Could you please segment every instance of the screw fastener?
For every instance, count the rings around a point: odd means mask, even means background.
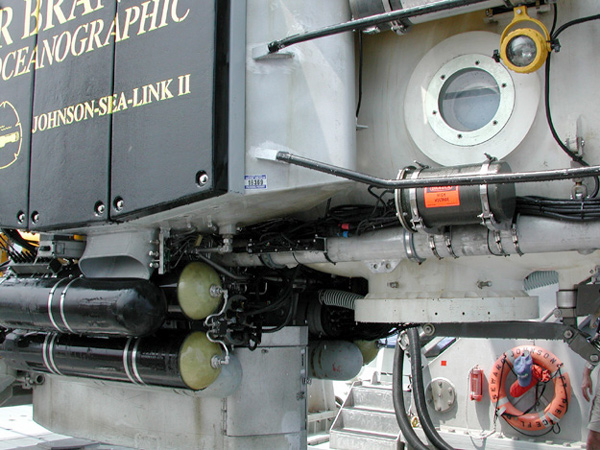
[[[207,184],[209,180],[209,175],[204,172],[199,172],[197,175],[197,183],[199,186],[203,186]]]

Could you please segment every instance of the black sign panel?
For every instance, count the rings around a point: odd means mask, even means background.
[[[0,181],[0,226],[48,230],[85,226],[144,215],[226,191],[227,168],[229,0],[0,0]]]
[[[106,220],[108,215],[111,109],[113,105],[113,71],[115,35],[119,26],[115,21],[116,1],[85,0],[83,1],[43,2],[38,17],[32,17],[32,27],[38,26],[37,48],[32,129],[30,209],[30,228],[35,229],[55,228],[62,225],[77,225]]]
[[[111,201],[111,217],[117,218],[133,214],[141,215],[214,193],[216,174],[213,155],[217,142],[213,136],[221,134],[223,123],[215,119],[215,113],[226,103],[215,95],[215,87],[223,79],[225,65],[220,58],[226,54],[220,49],[227,34],[226,11],[228,2],[211,0],[155,0],[151,2],[138,0],[119,3],[118,16],[122,24],[132,23],[116,45],[115,66],[115,94],[122,108],[113,115]]]
[[[35,46],[36,37],[26,34],[24,20],[26,7],[26,3],[6,0],[0,0],[0,227],[27,227],[29,178],[30,136],[32,109],[32,92],[34,68],[32,61],[32,50]]]

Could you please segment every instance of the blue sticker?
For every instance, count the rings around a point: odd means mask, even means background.
[[[267,175],[245,175],[245,189],[267,189]]]

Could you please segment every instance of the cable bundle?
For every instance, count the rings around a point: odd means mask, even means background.
[[[586,198],[582,200],[570,199],[556,199],[533,196],[517,197],[517,213],[523,215],[538,216],[571,221],[588,221],[600,219],[600,199],[596,198]]]

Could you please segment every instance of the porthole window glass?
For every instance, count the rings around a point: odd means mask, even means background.
[[[456,72],[446,79],[442,87],[438,98],[440,114],[447,125],[456,130],[466,132],[475,131],[490,123],[498,111],[500,104],[500,88],[494,77],[487,71],[471,67]]]

